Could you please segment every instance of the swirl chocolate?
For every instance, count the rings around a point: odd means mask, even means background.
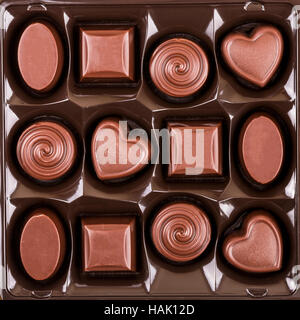
[[[67,173],[73,165],[76,157],[76,146],[74,138],[70,131],[63,126],[55,122],[47,121],[41,121],[33,124],[24,131],[19,138],[17,145],[16,152],[19,163],[22,168],[27,174],[35,179],[42,181],[49,181],[58,179]]]
[[[211,228],[209,220],[203,210],[192,204],[184,203],[174,203],[166,206],[158,213],[154,220],[152,227],[152,239],[155,246],[159,253],[167,259],[176,262],[187,262],[193,260],[202,254],[202,253],[207,247],[211,238]]]
[[[150,75],[153,82],[158,89],[165,94],[172,97],[186,97],[198,92],[204,84],[207,78],[209,69],[209,65],[207,57],[203,49],[195,42],[185,38],[172,38],[160,44],[155,50],[150,60]]]

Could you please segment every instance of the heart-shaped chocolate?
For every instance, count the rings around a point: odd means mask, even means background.
[[[140,132],[145,134],[140,137],[138,131],[136,135],[128,136],[128,129],[127,122],[117,118],[107,118],[99,123],[92,137],[91,149],[94,168],[99,179],[104,180],[122,179],[133,175],[145,167],[149,163],[151,146],[146,137],[146,132],[142,131]]]
[[[272,272],[280,270],[282,265],[283,245],[282,236],[278,225],[273,217],[267,212],[263,210],[255,210],[248,214],[245,218],[241,229],[233,232],[226,238],[223,244],[223,254],[227,261],[235,267],[244,271],[258,273]]]
[[[223,57],[230,68],[238,75],[248,81],[260,87],[264,87],[269,81],[275,73],[282,59],[284,43],[282,36],[279,30],[272,26],[261,26],[254,29],[250,37],[242,33],[234,32],[226,36],[222,43],[221,49]]]

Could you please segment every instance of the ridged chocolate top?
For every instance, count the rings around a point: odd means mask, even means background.
[[[211,239],[211,228],[210,223],[205,213],[199,208],[194,205],[186,203],[177,203],[168,205],[159,212],[154,220],[152,227],[152,239],[156,248],[163,256],[169,260],[177,262],[186,262],[196,258],[205,250]]]
[[[209,68],[208,60],[204,51],[198,44],[185,38],[173,38],[160,44],[155,50],[150,61],[150,74],[153,82],[158,89],[167,95],[174,97],[185,97],[193,94],[201,88],[207,79]]]
[[[76,146],[74,138],[70,131],[63,126],[55,122],[47,121],[40,121],[42,122],[37,122],[28,127],[21,135],[18,141],[16,151],[18,160],[21,166],[26,173],[37,180],[46,181],[54,180],[64,175],[71,168],[74,163],[76,155]]]

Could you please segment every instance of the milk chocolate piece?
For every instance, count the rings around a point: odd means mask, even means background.
[[[126,178],[135,174],[144,168],[150,162],[151,146],[146,138],[137,139],[136,137],[131,139],[127,136],[129,132],[126,122],[123,122],[124,126],[120,124],[121,119],[117,118],[108,118],[101,121],[98,125],[93,135],[92,139],[91,148],[93,165],[97,175],[100,180],[108,180]]]
[[[16,151],[17,157],[20,165],[25,172],[30,176],[41,181],[51,181],[59,178],[66,174],[72,167],[75,161],[77,150],[75,140],[71,132],[65,127],[55,122],[49,121],[41,121],[33,124],[23,131],[18,141]]]
[[[222,126],[220,122],[210,123],[191,121],[187,122],[169,122],[168,127],[170,134],[170,154],[171,162],[169,166],[168,176],[185,175],[196,175],[200,176],[205,175],[222,175],[222,141],[221,134]]]
[[[23,32],[19,41],[18,50],[18,64],[20,72],[25,83],[34,90],[42,92],[51,90],[57,83],[61,74],[63,65],[64,57],[63,47],[61,39],[55,28],[47,22],[34,22],[28,26]]]
[[[160,254],[169,260],[180,263],[190,261],[200,256],[207,247],[211,239],[211,228],[209,220],[203,210],[192,204],[186,203],[174,203],[166,206],[158,212],[153,222],[151,231],[153,243]]]
[[[192,95],[202,88],[208,77],[209,65],[207,57],[203,49],[195,42],[185,38],[172,38],[160,44],[155,50],[151,57],[149,66],[151,79],[157,88],[166,95],[173,97],[186,97]]]
[[[247,215],[240,230],[232,232],[225,240],[223,247],[223,254],[227,261],[235,267],[244,271],[258,273],[272,272],[280,270],[282,265],[283,247],[283,241],[279,226],[271,214],[263,210],[256,210]]]
[[[261,26],[254,29],[250,36],[236,32],[231,33],[225,37],[221,48],[224,59],[233,72],[250,82],[260,87],[265,87],[277,70],[282,59],[284,46],[284,42],[280,31],[274,27],[269,25],[267,26]]]
[[[239,150],[242,166],[248,175],[257,183],[265,185],[272,182],[278,175],[282,166],[284,154],[284,145],[282,133],[276,121],[268,115],[263,113],[256,113],[248,118],[243,127],[240,135]]]
[[[81,55],[81,63],[80,80],[85,81],[109,79],[133,81],[134,79],[135,66],[134,43],[134,27],[129,27],[131,28],[121,30],[119,29],[100,29],[80,28],[80,35],[81,47],[80,51]]]
[[[41,208],[36,210],[30,214],[22,230],[20,241],[20,257],[25,270],[30,277],[37,281],[47,280],[56,274],[62,263],[65,255],[66,245],[66,240],[63,226],[56,214],[50,210],[45,208]]]
[[[128,271],[132,272],[136,270],[136,232],[135,217],[89,217],[82,219],[83,256],[83,268],[85,272],[94,271]]]

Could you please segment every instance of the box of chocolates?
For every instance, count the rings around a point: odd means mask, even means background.
[[[200,0],[180,1],[137,0],[39,1],[16,0],[1,2],[1,172],[1,253],[2,299],[156,299],[160,298],[231,299],[299,299],[299,185],[298,34],[298,16],[300,8],[296,0],[253,2],[216,0],[208,3]]]

